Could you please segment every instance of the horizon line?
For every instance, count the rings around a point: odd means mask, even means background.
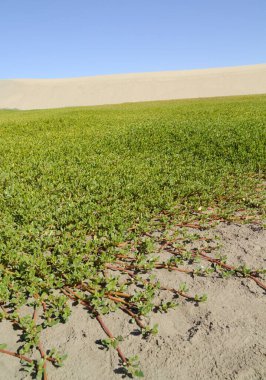
[[[183,73],[192,72],[201,72],[205,71],[210,70],[237,69],[266,65],[266,61],[262,63],[246,64],[242,65],[228,66],[215,66],[202,68],[184,69],[170,70],[150,71],[128,72],[108,74],[84,75],[79,76],[61,77],[36,77],[32,78],[30,77],[4,78],[0,78],[0,81],[21,81],[25,80],[29,81],[34,80],[41,80],[39,81],[48,80],[67,80],[87,78],[111,77],[132,76],[152,74],[172,73],[185,72]]]

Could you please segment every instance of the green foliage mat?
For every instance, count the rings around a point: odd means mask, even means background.
[[[144,326],[141,317],[152,311],[155,291],[161,288],[156,280],[144,281],[139,275],[161,265],[157,260],[150,260],[147,255],[152,249],[147,241],[139,240],[146,233],[160,228],[166,219],[172,223],[193,223],[195,218],[204,222],[204,217],[193,213],[203,207],[216,207],[218,218],[229,218],[239,209],[263,211],[263,195],[257,190],[263,181],[265,169],[266,113],[266,95],[241,97],[131,104],[112,106],[35,111],[0,111],[0,287],[1,319],[7,319],[21,329],[23,342],[19,352],[10,352],[3,342],[0,351],[20,358],[23,365],[40,377],[47,378],[46,362],[61,366],[63,358],[51,348],[44,350],[39,339],[41,330],[67,320],[70,312],[69,299],[78,300],[86,306],[102,326],[109,337],[102,344],[115,347],[128,376],[143,376],[135,358],[126,358],[119,346],[120,337],[114,338],[100,316],[119,308],[131,315],[145,335],[156,332],[157,327]],[[22,305],[34,308],[34,315],[19,316]],[[132,281],[144,289],[133,294],[126,293]],[[259,275],[249,271],[224,267],[224,270],[245,275]],[[121,271],[132,278],[121,285],[118,278]],[[30,358],[34,348],[39,350],[41,358],[38,362]],[[135,243],[135,250],[120,249],[126,241]],[[170,264],[178,268],[180,264],[177,260]],[[42,322],[38,323],[37,315],[41,314]],[[173,305],[162,305],[165,310]],[[109,267],[113,272],[105,272]],[[179,292],[185,294],[183,287]]]

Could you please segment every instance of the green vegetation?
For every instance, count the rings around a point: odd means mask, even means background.
[[[7,319],[22,331],[22,344],[18,353],[11,353],[2,341],[0,352],[19,357],[24,365],[37,376],[47,379],[46,362],[60,366],[64,358],[51,348],[43,348],[40,341],[40,331],[60,322],[66,322],[70,313],[70,299],[77,300],[87,307],[101,325],[108,337],[102,344],[116,349],[126,373],[130,376],[143,376],[135,357],[127,358],[120,349],[121,337],[115,338],[104,323],[102,315],[122,309],[136,322],[145,337],[157,333],[157,326],[146,326],[141,318],[157,307],[163,313],[177,305],[172,300],[155,305],[155,295],[163,288],[155,278],[145,281],[143,274],[151,272],[154,268],[176,270],[185,263],[197,262],[200,257],[213,265],[207,268],[187,269],[188,274],[211,275],[215,270],[225,277],[229,275],[244,275],[258,280],[260,273],[250,269],[229,267],[224,258],[210,258],[203,254],[179,251],[166,263],[150,255],[154,248],[153,231],[161,231],[179,223],[180,226],[205,225],[216,219],[233,217],[237,209],[245,209],[248,214],[261,214],[263,210],[263,197],[261,189],[265,171],[266,109],[266,96],[244,97],[146,103],[99,107],[36,111],[0,111],[0,122],[0,319]],[[174,294],[200,302],[206,300],[206,295],[188,296],[185,284],[180,284],[179,290],[167,289]],[[20,316],[20,309],[24,304],[33,309],[33,315]],[[212,221],[201,211],[208,207],[215,209],[215,217]],[[36,348],[40,351],[40,361],[31,360],[31,351]],[[123,284],[119,280],[122,271],[129,277]],[[178,251],[173,238],[167,244]],[[128,289],[132,282],[137,290],[132,294]],[[184,230],[184,240],[199,238],[188,236]]]

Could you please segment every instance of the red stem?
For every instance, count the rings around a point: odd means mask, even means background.
[[[41,342],[39,340],[38,349],[39,351],[42,359],[44,360],[43,369],[43,380],[48,380],[47,371],[47,366],[45,354],[44,350],[43,350]],[[37,312],[37,306],[35,305],[34,307],[33,320],[36,326],[37,322],[38,315]],[[37,294],[35,298],[38,298]]]
[[[5,354],[19,358],[21,360],[23,360],[29,363],[32,363],[33,361],[33,360],[23,355],[19,354],[15,352],[12,352],[8,350],[2,349],[0,349],[0,352]]]
[[[73,299],[79,299],[81,304],[83,304],[90,311],[95,315],[95,317],[102,328],[103,330],[110,339],[114,339],[114,337],[112,333],[106,325],[102,319],[100,315],[89,303],[89,302],[82,300],[80,296],[67,287],[63,287],[65,288],[61,290],[70,298]],[[117,347],[116,350],[119,356],[123,363],[123,364],[127,364],[127,359],[121,350],[120,347]]]
[[[44,360],[43,369],[43,380],[48,380],[47,371],[47,365],[45,355],[45,353],[40,342],[39,341],[38,348],[40,353],[43,360]]]

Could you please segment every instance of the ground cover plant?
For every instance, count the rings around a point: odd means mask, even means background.
[[[145,316],[156,310],[163,313],[177,306],[178,297],[198,303],[206,301],[206,294],[190,294],[184,283],[180,283],[175,289],[166,287],[151,274],[156,270],[183,272],[195,276],[230,276],[247,277],[265,290],[262,268],[251,268],[230,265],[224,257],[213,256],[211,247],[195,251],[186,250],[186,241],[203,239],[198,234],[189,234],[189,228],[207,228],[220,220],[261,220],[263,216],[263,188],[265,181],[266,95],[228,98],[144,103],[112,106],[38,111],[0,111],[0,320],[7,320],[21,331],[20,349],[16,352],[11,351],[0,338],[0,353],[15,356],[32,375],[44,379],[48,379],[48,365],[62,366],[65,354],[56,352],[53,347],[43,347],[40,337],[43,329],[51,328],[58,323],[67,323],[71,302],[81,303],[102,327],[107,336],[101,343],[104,348],[117,350],[123,373],[130,377],[143,377],[137,358],[122,350],[123,337],[113,335],[104,321],[104,315],[120,309],[129,316],[129,321],[136,323],[143,338],[156,333],[159,327],[146,325]],[[172,254],[167,261],[154,253],[158,244]],[[166,301],[156,302],[156,295],[163,291],[169,292],[173,297]]]

